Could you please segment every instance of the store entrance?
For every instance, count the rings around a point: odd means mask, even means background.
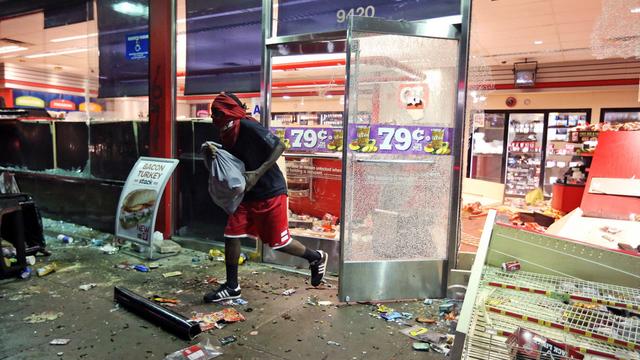
[[[285,170],[289,189],[290,229],[292,236],[310,247],[323,249],[330,254],[329,271],[340,275],[339,297],[344,301],[379,300],[444,296],[450,258],[455,259],[457,224],[457,194],[460,174],[454,156],[460,152],[455,146],[458,72],[458,33],[454,26],[429,23],[415,23],[353,17],[347,32],[305,35],[270,39],[267,44],[271,64],[266,96],[265,121],[287,146],[280,165]],[[306,263],[263,247],[263,261],[282,265],[306,267]]]
[[[339,273],[340,247],[340,228],[342,184],[342,138],[345,84],[345,45],[346,31],[333,33],[283,37],[274,39],[268,44],[269,61],[271,65],[270,80],[267,95],[268,102],[265,111],[265,121],[270,129],[286,144],[286,151],[278,163],[287,180],[289,199],[289,223],[291,236],[310,248],[323,250],[329,254],[328,271],[334,274]],[[267,246],[263,246],[263,260],[268,263],[303,268],[308,266],[306,261],[272,250]]]

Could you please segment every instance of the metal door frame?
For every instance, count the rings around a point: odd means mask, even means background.
[[[431,20],[415,22],[384,20],[379,18],[357,17],[351,17],[347,31],[346,58],[345,106],[343,118],[343,134],[348,134],[351,75],[351,45],[353,32],[371,33],[457,40],[459,44],[458,57],[458,80],[456,92],[456,107],[454,115],[454,126],[453,153],[454,160],[451,183],[451,196],[449,214],[448,247],[447,256],[442,267],[440,296],[445,297],[447,290],[450,272],[454,267],[456,262],[460,230],[460,199],[462,180],[461,160],[463,155],[462,142],[464,134],[465,115],[468,68],[470,5],[470,1],[462,0],[462,23],[459,27],[452,25],[444,25]],[[352,300],[345,293],[345,263],[344,259],[345,249],[345,227],[343,222],[340,229],[341,252],[340,267],[339,300],[344,301]],[[346,196],[348,137],[344,137],[342,161],[342,187],[341,222],[345,219],[345,202]],[[383,277],[397,270],[401,272],[411,266],[405,261],[379,261],[380,266],[374,270],[383,272]],[[418,266],[420,262],[416,261],[414,271],[436,270]],[[359,277],[356,270],[354,277]],[[364,273],[372,269],[364,269]]]

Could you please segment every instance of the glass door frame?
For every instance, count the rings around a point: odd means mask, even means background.
[[[432,297],[445,297],[449,283],[451,272],[456,263],[460,231],[460,209],[462,176],[461,161],[463,154],[462,144],[465,119],[465,114],[468,68],[468,40],[470,5],[469,1],[462,1],[463,9],[462,26],[457,26],[427,21],[420,22],[390,21],[377,18],[359,17],[351,17],[347,33],[347,44],[346,71],[347,77],[345,89],[345,108],[343,118],[343,133],[347,135],[348,129],[350,108],[351,44],[353,32],[366,33],[375,33],[383,35],[403,35],[417,37],[449,39],[458,41],[458,55],[456,96],[454,118],[455,135],[453,137],[453,168],[451,180],[447,256],[442,265],[441,272],[442,276],[440,285],[437,293],[431,294]],[[356,277],[357,272],[345,272],[345,225],[341,223],[341,250],[340,271],[341,277],[338,296],[341,301],[361,300],[372,292],[366,291],[366,286],[361,286],[352,293],[358,299],[350,298],[346,293],[345,276],[350,275]],[[395,281],[391,277],[394,273],[401,269],[404,262],[380,261],[374,264],[371,270],[384,277],[389,281]],[[341,221],[345,218],[345,208],[348,152],[348,138],[344,137],[342,162],[343,161],[342,208]],[[399,299],[408,297],[403,294],[384,294],[382,299]],[[412,271],[439,270],[418,266],[409,268],[405,266],[403,270]],[[420,263],[437,263],[442,261],[426,260]],[[408,279],[407,273],[395,274]],[[353,278],[349,282],[356,283],[358,279]]]

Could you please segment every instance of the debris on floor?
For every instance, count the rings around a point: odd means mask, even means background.
[[[219,339],[220,344],[223,346],[233,343],[237,341],[237,337],[234,335],[230,335],[232,336],[227,336]]]
[[[87,291],[98,286],[97,285],[96,283],[90,283],[88,284],[84,284],[79,286],[79,289],[85,291]]]
[[[342,345],[338,342],[332,341],[327,341],[327,344],[330,345],[334,346],[338,346],[338,347]]]
[[[169,306],[176,306],[176,305],[180,304],[180,300],[172,298],[167,298],[156,295],[154,295],[151,299],[152,301]]]
[[[118,248],[110,244],[108,244],[99,248],[103,253],[109,255],[113,255],[117,253],[118,252]]]
[[[296,292],[296,289],[291,288],[293,289],[288,289],[282,292],[282,295],[286,296],[290,296]]]
[[[162,275],[165,279],[166,278],[181,276],[183,273],[181,271],[175,271],[171,272],[165,273]]]
[[[25,321],[28,323],[41,323],[55,320],[64,315],[63,314],[62,312],[55,312],[49,311],[47,312],[43,312],[39,314],[33,314],[23,319]]]
[[[209,340],[197,344],[177,351],[166,356],[163,360],[209,360],[222,355],[222,352],[216,349],[210,344]]]
[[[36,270],[38,276],[41,277],[48,275],[56,271],[57,269],[57,265],[55,262],[38,269]]]
[[[236,322],[241,321],[245,321],[245,317],[237,310],[233,308],[226,308],[221,311],[214,312],[208,313],[195,313],[191,318],[191,320],[198,322],[202,331],[205,332],[217,328],[222,328],[227,324]]]
[[[49,342],[50,345],[66,345],[72,340],[70,339],[58,338],[60,339],[54,339]]]

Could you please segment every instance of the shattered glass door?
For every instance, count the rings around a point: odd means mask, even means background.
[[[419,37],[414,35],[361,31],[352,27],[349,38],[348,97],[348,116],[345,127],[344,179],[343,266],[341,270],[341,297],[346,300],[370,300],[410,298],[441,295],[449,244],[449,218],[453,169],[453,144],[455,116],[458,55],[458,40],[450,38]]]

